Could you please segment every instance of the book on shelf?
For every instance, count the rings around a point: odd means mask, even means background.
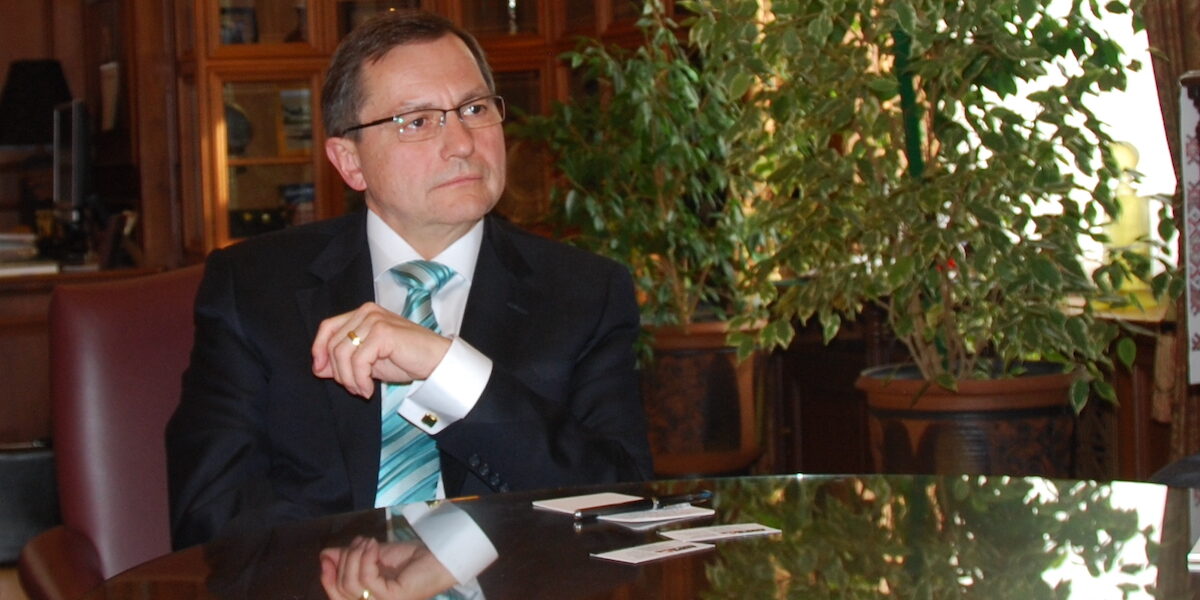
[[[16,232],[0,232],[0,247],[19,246],[32,246],[36,244],[36,236],[34,233]]]
[[[39,253],[38,249],[34,246],[14,246],[0,245],[0,263],[15,262],[21,262],[36,259]]]
[[[27,260],[0,261],[0,277],[7,277],[29,275],[56,274],[60,271],[60,266],[58,262],[53,260],[33,259]]]
[[[0,232],[0,263],[15,262],[21,262],[36,259],[39,253],[36,243],[36,236],[31,233]]]

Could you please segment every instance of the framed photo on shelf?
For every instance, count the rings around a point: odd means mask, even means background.
[[[220,7],[220,42],[227,45],[234,44],[253,44],[258,42],[258,29],[256,13],[254,7]]]
[[[306,154],[311,150],[312,142],[312,125],[311,92],[306,88],[287,88],[279,90],[279,110],[280,120],[278,128],[279,142],[279,155],[293,155]]]
[[[290,225],[301,225],[315,221],[315,185],[309,181],[302,183],[292,183],[279,185],[279,192],[283,202],[285,218]]]

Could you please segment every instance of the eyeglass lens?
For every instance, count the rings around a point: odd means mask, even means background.
[[[504,102],[499,96],[490,96],[471,100],[455,108],[446,110],[438,109],[425,109],[401,114],[396,116],[397,130],[400,138],[405,141],[419,141],[431,138],[437,135],[444,124],[447,113],[454,112],[466,128],[479,128],[498,124],[504,120]]]

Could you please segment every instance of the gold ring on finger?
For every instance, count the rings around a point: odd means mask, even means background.
[[[347,337],[353,345],[357,347],[363,342],[363,338],[357,335],[354,331],[347,332]],[[364,594],[369,594],[369,591],[364,591]],[[364,598],[368,598],[365,595]]]

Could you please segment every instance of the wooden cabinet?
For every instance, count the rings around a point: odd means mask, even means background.
[[[248,236],[337,214],[339,207],[334,201],[333,174],[320,147],[319,89],[329,54],[315,26],[323,17],[318,4],[312,11],[304,0],[194,0],[177,12],[178,32],[182,172],[181,179],[183,244],[188,255],[198,258],[215,248]]]
[[[1137,347],[1134,363],[1128,369],[1116,359],[1115,345],[1110,351],[1115,366],[1112,381],[1117,397],[1116,405],[1094,398],[1088,403],[1080,417],[1077,429],[1076,462],[1076,477],[1102,479],[1147,480],[1170,461],[1171,427],[1169,409],[1160,405],[1171,402],[1174,343],[1169,336],[1178,335],[1175,321],[1161,306],[1150,310],[1148,315],[1123,315],[1114,318],[1125,320],[1139,328],[1132,338]]]
[[[346,188],[324,156],[319,97],[325,69],[339,40],[358,23],[381,11],[420,7],[443,15],[477,35],[493,67],[498,91],[507,100],[512,118],[544,112],[570,94],[570,73],[556,57],[575,46],[578,36],[587,35],[626,45],[642,41],[634,25],[641,3],[618,0],[597,2],[522,0],[482,2],[457,0],[193,0],[178,4],[176,18],[180,128],[180,179],[182,234],[186,254],[195,258],[249,235],[340,214],[361,204],[361,196]],[[498,209],[517,223],[533,224],[548,208],[549,161],[535,148],[510,142],[508,187]]]
[[[836,338],[825,344],[820,325],[814,320],[806,325],[796,324],[796,336],[787,348],[770,353],[767,366],[768,372],[764,403],[766,457],[757,471],[767,473],[868,473],[872,468],[869,453],[866,396],[853,386],[861,371],[870,367],[906,361],[906,354],[902,346],[890,333],[884,316],[877,308],[869,307],[856,321],[844,322]]]

